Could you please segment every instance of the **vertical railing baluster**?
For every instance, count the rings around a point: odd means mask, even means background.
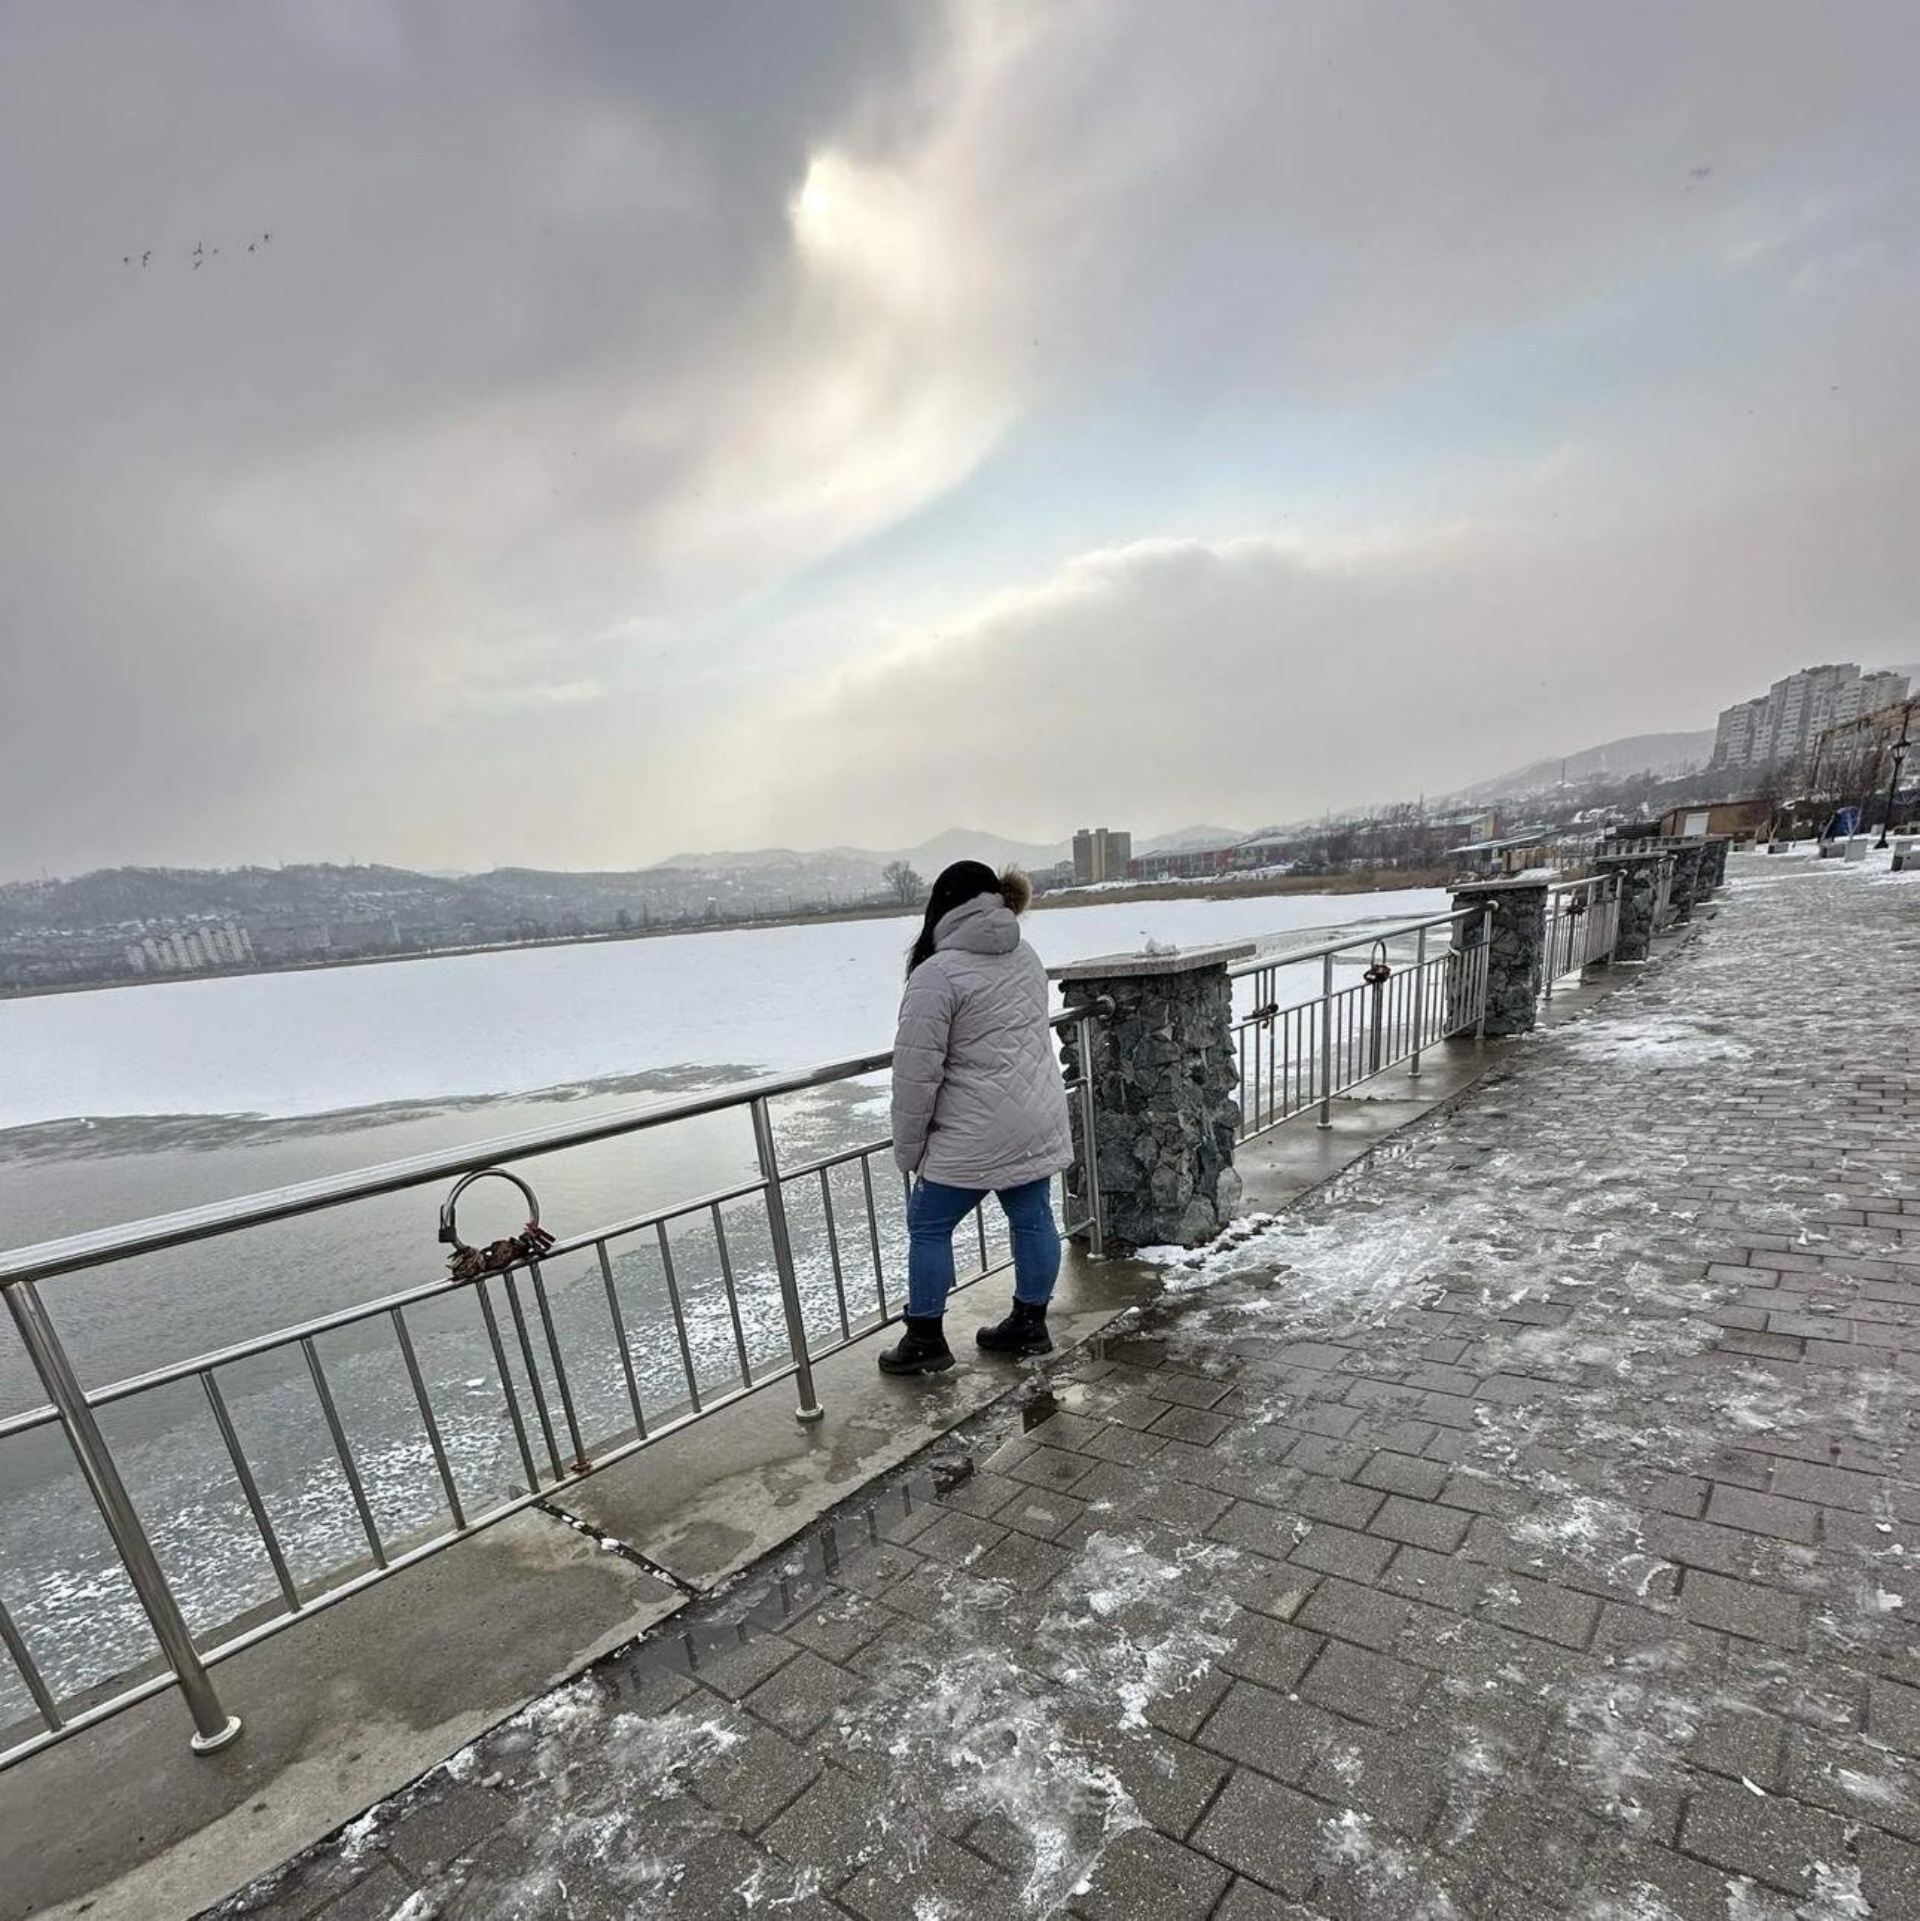
[[[1417,934],[1414,976],[1412,1029],[1413,1042],[1410,1076],[1417,1078],[1421,1072],[1421,1059],[1425,1036],[1427,971],[1427,927],[1423,925]]]
[[[225,1746],[241,1732],[240,1720],[225,1710],[121,1478],[112,1454],[51,1320],[31,1282],[1,1287],[29,1356],[57,1414],[69,1445],[197,1727],[189,1745],[205,1754]]]
[[[438,1422],[431,1405],[424,1379],[402,1308],[390,1309],[390,1317],[454,1525],[464,1531],[466,1524],[463,1506],[454,1479]]]
[[[586,1449],[544,1278],[542,1263],[537,1259],[530,1259],[527,1263],[565,1420],[573,1447],[572,1470],[578,1473],[588,1472]]]
[[[760,1096],[749,1104],[776,1269],[798,1389],[797,1418],[805,1424],[821,1420],[825,1414],[816,1397],[807,1338],[778,1163],[777,1147],[766,1099]],[[910,1199],[911,1180],[903,1176]]]
[[[26,1644],[4,1603],[0,1599],[0,1645],[4,1645],[48,1731],[57,1733],[64,1725],[57,1702],[48,1688]]]
[[[824,1167],[818,1171],[832,1278],[843,1341],[852,1337],[844,1285],[844,1276],[837,1236],[837,1226],[830,1185],[830,1170]],[[983,1267],[985,1266],[983,1241]]]
[[[720,1265],[722,1282],[736,1347],[743,1388],[749,1388],[753,1385],[751,1364],[737,1296],[737,1287],[723,1217],[718,1203],[714,1203],[710,1210]]]
[[[884,1323],[889,1315],[885,1281],[884,1259],[877,1214],[877,1204],[872,1175],[872,1155],[875,1150],[868,1150],[859,1157],[874,1272],[879,1319]]]
[[[474,1282],[475,1294],[498,1371],[504,1404],[523,1465],[528,1493],[536,1491],[541,1484],[515,1390],[504,1344],[489,1290],[489,1277],[482,1275]]]
[[[546,1399],[545,1387],[538,1370],[513,1270],[504,1270],[501,1278],[515,1332],[516,1340],[527,1376],[529,1392],[547,1451],[555,1481],[565,1478],[566,1471],[563,1467]]]
[[[1321,1041],[1321,1088],[1322,1094],[1318,1124],[1322,1128],[1331,1128],[1334,1063],[1334,1019],[1333,988],[1334,966],[1332,954],[1323,958]]]
[[[1094,1087],[1094,1049],[1093,1016],[1083,1013],[1076,1026],[1079,1064],[1083,1183],[1089,1204],[1088,1251],[1093,1259],[1105,1258],[1104,1205],[1099,1176]]]
[[[664,1221],[656,1222],[656,1232],[670,1308],[689,1396],[690,1409],[697,1415],[701,1410],[702,1405],[675,1267]]]
[[[298,1613],[302,1604],[295,1582],[227,1407],[211,1368],[197,1374],[283,1598],[289,1610]]]
[[[376,1566],[384,1569],[387,1565],[387,1556],[350,1446],[314,1343],[310,1337],[301,1337],[300,1344],[335,1451]]]
[[[614,1331],[625,1386],[634,1420],[636,1439],[644,1441],[647,1436],[647,1427],[641,1398],[633,1366],[625,1320],[619,1302],[609,1249],[605,1240],[595,1244],[611,1321]]]

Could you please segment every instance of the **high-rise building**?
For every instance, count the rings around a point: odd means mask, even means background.
[[[1129,831],[1117,831],[1101,827],[1076,830],[1072,842],[1074,885],[1089,885],[1124,877],[1131,858],[1131,835]]]
[[[1813,744],[1825,730],[1901,699],[1907,691],[1906,676],[1890,672],[1862,673],[1855,662],[1815,666],[1775,681],[1765,696],[1738,703],[1720,712],[1711,768],[1743,768],[1804,762]]]

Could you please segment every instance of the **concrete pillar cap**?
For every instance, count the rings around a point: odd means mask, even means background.
[[[1448,891],[1455,896],[1515,892],[1546,892],[1553,883],[1550,877],[1542,876],[1535,877],[1517,876],[1509,878],[1485,879],[1448,884]]]
[[[1254,955],[1256,943],[1244,942],[1162,953],[1115,954],[1049,967],[1048,978],[1062,982],[1169,976],[1225,966]]]

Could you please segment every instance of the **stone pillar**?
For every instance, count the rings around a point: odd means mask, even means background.
[[[1543,980],[1548,880],[1543,878],[1504,879],[1459,885],[1452,888],[1454,910],[1492,908],[1484,1034],[1490,1038],[1526,1033],[1535,1026],[1537,999]],[[1473,954],[1482,943],[1484,916],[1478,913],[1454,928],[1454,950]]]
[[[1249,944],[1170,954],[1103,957],[1053,969],[1068,1011],[1108,997],[1114,1010],[1092,1027],[1092,1060],[1084,1065],[1092,1090],[1093,1155],[1086,1151],[1081,1100],[1072,1104],[1077,1163],[1068,1178],[1069,1207],[1077,1215],[1087,1211],[1080,1187],[1090,1157],[1097,1170],[1105,1232],[1110,1246],[1195,1245],[1212,1237],[1238,1210],[1242,1185],[1232,1159],[1241,1110],[1233,1097],[1238,1081],[1228,966],[1255,951]],[[1081,1078],[1076,1029],[1063,1029],[1063,1057],[1071,1080]]]
[[[1708,852],[1705,858],[1708,889],[1716,890],[1726,885],[1728,857],[1731,845],[1730,836],[1710,836],[1706,843]]]
[[[1702,882],[1702,864],[1706,849],[1705,843],[1697,839],[1676,839],[1667,850],[1675,858],[1670,900],[1674,921],[1680,923],[1691,919],[1693,907],[1707,892]]]
[[[1661,855],[1657,853],[1599,855],[1594,862],[1597,871],[1614,875],[1618,889],[1618,910],[1613,958],[1615,962],[1645,962],[1651,951]]]

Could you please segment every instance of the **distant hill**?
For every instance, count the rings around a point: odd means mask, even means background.
[[[869,869],[877,882],[883,868],[894,859],[904,859],[929,878],[954,860],[973,858],[997,867],[1014,864],[1029,868],[1050,866],[1069,857],[1071,844],[1044,845],[1019,842],[978,830],[950,829],[910,848],[870,849],[842,846],[821,850],[774,848],[679,853],[644,872],[671,870],[713,873]]]
[[[1626,777],[1642,774],[1670,777],[1704,768],[1712,753],[1715,736],[1713,729],[1694,732],[1674,732],[1625,737],[1561,757],[1546,758],[1462,789],[1448,798],[1469,801],[1530,794],[1549,790],[1563,782],[1577,784],[1607,777]]]
[[[1166,834],[1152,837],[1136,842],[1134,852],[1143,855],[1217,848],[1231,845],[1247,836],[1246,830],[1232,827],[1197,825]]]

